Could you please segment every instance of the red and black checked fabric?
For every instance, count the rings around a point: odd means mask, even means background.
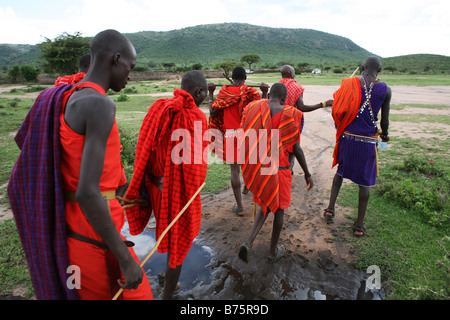
[[[295,79],[287,78],[282,78],[279,82],[284,84],[286,86],[288,93],[285,103],[285,105],[291,106],[295,107],[296,103],[299,98],[299,97],[303,96],[305,89],[303,86],[298,83],[297,83]]]
[[[333,161],[332,168],[338,163],[339,141],[347,126],[351,123],[358,113],[361,104],[362,94],[360,81],[358,77],[343,79],[341,83],[341,87],[333,94],[334,101],[331,109],[333,118],[337,129],[336,136],[336,143],[333,155]]]
[[[203,136],[207,128],[206,116],[196,105],[191,95],[182,89],[175,89],[173,98],[167,99],[159,99],[150,107],[141,127],[137,144],[134,173],[125,198],[135,199],[140,197],[139,189],[144,178],[148,179],[146,175],[146,170],[151,153],[155,151],[161,141],[166,134],[172,135],[175,130],[184,129],[190,136],[190,144],[184,145],[187,149],[182,150],[186,153],[190,146],[191,155],[182,154],[191,161],[184,161],[179,164],[174,163],[171,156],[172,150],[180,145],[179,139],[170,139],[165,162],[164,177],[161,204],[161,208],[157,222],[156,231],[157,239],[203,183],[206,177],[207,163],[203,157],[203,153],[209,141],[203,141]],[[170,252],[169,266],[173,268],[182,263],[199,231],[201,219],[201,199],[199,194],[161,242],[158,248],[158,252]],[[147,224],[151,214],[151,206],[141,208],[135,207],[126,210],[131,234],[135,235],[141,233]]]
[[[68,289],[66,282],[68,276],[66,272],[69,262],[66,239],[66,223],[64,207],[62,179],[60,167],[61,148],[60,143],[60,118],[64,93],[71,89],[70,85],[51,88],[43,91],[36,100],[17,133],[15,140],[21,152],[12,171],[8,187],[8,194],[20,238],[25,252],[36,297],[40,300],[48,300],[79,299],[77,290]]]
[[[241,147],[241,151],[245,152],[245,162],[241,167],[244,180],[247,187],[253,194],[255,202],[261,205],[261,207],[268,207],[272,212],[276,212],[279,207],[279,194],[278,163],[267,163],[267,155],[274,157],[281,155],[287,149],[295,144],[299,139],[301,118],[298,110],[289,106],[285,106],[279,125],[279,137],[278,150],[271,150],[271,141],[273,136],[272,129],[272,120],[268,100],[263,99],[249,104],[244,111],[242,116],[241,127],[243,130],[243,135],[240,139]],[[251,136],[250,130],[256,130],[257,136],[256,143],[250,144],[251,139],[246,138]],[[266,148],[267,152],[258,153],[260,148]],[[262,169],[267,169],[266,174],[262,174]]]

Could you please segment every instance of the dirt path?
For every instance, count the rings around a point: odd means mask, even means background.
[[[270,265],[265,262],[270,240],[273,216],[269,217],[256,239],[248,265],[236,257],[240,246],[246,240],[253,223],[253,203],[251,194],[243,196],[246,215],[241,218],[232,213],[231,208],[235,202],[231,189],[204,201],[203,219],[200,237],[202,244],[212,247],[215,253],[212,265],[223,279],[224,274],[234,285],[226,286],[214,295],[218,298],[231,299],[298,299],[318,295],[322,297],[338,297],[342,299],[356,299],[364,274],[353,270],[346,261],[352,258],[345,245],[345,238],[350,237],[349,220],[343,217],[344,209],[336,208],[339,213],[334,224],[327,225],[320,215],[326,206],[328,193],[335,170],[331,170],[331,158],[334,141],[334,128],[329,110],[319,110],[305,116],[305,127],[302,137],[302,145],[314,182],[314,189],[306,191],[303,173],[297,162],[294,169],[291,207],[286,210],[283,230],[280,241],[287,251],[287,255],[274,265]],[[220,283],[220,277],[216,280]]]

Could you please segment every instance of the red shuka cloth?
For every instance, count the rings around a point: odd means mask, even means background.
[[[241,127],[244,131],[242,137],[240,137],[241,148],[245,155],[245,163],[241,166],[242,170],[242,174],[247,187],[253,194],[255,202],[259,204],[262,208],[268,208],[275,213],[280,206],[279,195],[279,170],[273,165],[264,165],[265,160],[264,155],[273,155],[273,153],[278,151],[281,156],[299,140],[301,117],[297,109],[286,105],[281,116],[279,127],[279,137],[278,150],[271,150],[272,131],[273,127],[268,100],[263,99],[250,103],[244,111],[242,116]],[[245,139],[253,128],[257,133],[256,145],[250,145],[250,139]],[[268,135],[265,146],[262,140],[262,130],[267,130]],[[259,149],[265,147],[267,151],[263,154],[263,158],[258,157]],[[267,174],[263,175],[261,169],[265,169]],[[252,159],[257,159],[257,163],[252,163]]]
[[[79,267],[81,276],[79,293],[82,300],[110,300],[119,288],[111,288],[108,273],[108,264],[105,250],[101,249],[94,245],[68,237],[67,241],[70,263]],[[71,95],[77,88],[84,87],[93,88],[105,95],[104,89],[93,83],[86,82],[77,86],[66,94],[60,119],[61,123],[60,130],[62,151],[61,156],[61,169],[64,191],[76,192],[78,185],[80,168],[84,144],[85,136],[77,134],[67,125],[64,119],[64,113],[65,105]],[[119,138],[119,133],[116,121],[115,121],[108,139],[100,184],[100,191],[111,191],[126,183],[120,153],[122,148]],[[73,201],[65,201],[66,220],[68,229],[92,239],[103,242],[91,225],[77,202]],[[122,298],[128,300],[147,299],[153,299],[149,283],[144,273],[143,281],[137,290],[124,290]],[[109,203],[111,218],[119,234],[125,222],[125,214],[118,200],[112,199]],[[140,263],[133,249],[129,248],[130,252],[135,260]],[[117,278],[112,280],[116,282]]]
[[[86,73],[82,72],[79,73],[71,75],[67,75],[62,77],[58,77],[54,85],[57,86],[68,84],[70,84],[72,85],[77,83],[81,81],[86,75]]]
[[[341,87],[333,94],[334,101],[331,109],[333,118],[337,129],[336,136],[336,142],[333,154],[333,162],[332,167],[334,167],[338,162],[339,141],[346,128],[354,119],[358,113],[361,102],[362,93],[361,88],[360,81],[358,77],[343,79],[341,83]]]
[[[147,184],[147,190],[150,190],[149,182],[152,174],[147,170],[152,154],[162,147],[163,140],[167,142],[167,151],[164,157],[163,187],[159,212],[157,214],[156,235],[157,239],[204,182],[208,165],[203,156],[203,152],[207,147],[208,141],[203,139],[207,126],[206,118],[204,114],[196,105],[191,95],[182,89],[175,89],[173,98],[167,99],[159,99],[150,107],[141,127],[137,144],[134,173],[125,198],[135,199],[140,197],[140,188],[143,181]],[[182,263],[200,229],[201,215],[201,199],[199,194],[161,242],[157,252],[170,252],[169,267],[174,268]],[[152,212],[152,205],[145,207],[135,207],[126,210],[131,234],[135,235],[141,233],[147,224]],[[176,129],[176,133],[186,134],[191,137],[182,141],[187,141],[182,152],[186,160],[178,164],[174,162],[171,156],[174,152],[174,159],[179,161],[180,150],[183,144],[179,142],[181,138],[171,137]]]

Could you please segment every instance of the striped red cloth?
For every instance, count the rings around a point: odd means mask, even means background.
[[[8,186],[8,194],[19,234],[25,253],[30,271],[31,279],[37,299],[44,300],[79,299],[77,290],[70,290],[67,285],[69,259],[66,240],[66,223],[60,162],[61,153],[60,138],[60,117],[64,95],[72,86],[66,85],[46,89],[38,97],[29,112],[16,135],[15,140],[21,151],[17,161],[12,171]]]
[[[361,102],[362,93],[361,88],[360,81],[358,77],[343,79],[341,83],[341,87],[333,94],[334,101],[331,110],[333,119],[334,119],[337,131],[336,134],[336,143],[333,154],[333,161],[332,168],[338,163],[339,141],[347,126],[351,123],[358,113]]]
[[[220,110],[215,117],[210,116],[208,122],[209,131],[210,135],[209,139],[211,143],[209,147],[212,152],[220,159],[226,161],[226,152],[224,149],[225,142],[224,137],[225,132],[224,125],[224,114],[223,110],[237,105],[239,116],[241,116],[244,109],[250,102],[261,99],[261,96],[257,90],[252,87],[249,87],[245,85],[240,86],[240,93],[235,93],[230,90],[233,87],[226,85],[222,86],[216,99],[212,104],[212,109]],[[215,135],[214,129],[219,130],[220,134],[217,131]]]
[[[206,116],[196,105],[191,95],[182,89],[175,89],[173,98],[167,99],[159,99],[150,107],[141,127],[136,150],[134,173],[126,195],[126,199],[135,199],[140,197],[140,189],[142,181],[150,181],[146,170],[151,154],[158,148],[160,143],[167,134],[171,135],[175,130],[184,129],[191,138],[183,150],[183,156],[190,160],[175,164],[171,156],[174,148],[180,148],[179,139],[170,139],[165,162],[163,187],[161,205],[156,227],[156,237],[158,238],[203,183],[206,177],[207,163],[203,157],[203,152],[209,141],[203,141],[203,136],[207,128]],[[201,211],[201,199],[199,194],[161,242],[157,252],[170,252],[169,267],[174,268],[182,263],[200,229]],[[135,207],[126,210],[131,235],[141,234],[147,224],[152,210],[150,205],[146,207]],[[190,146],[191,153],[187,154]]]
[[[218,110],[222,110],[233,106],[238,105],[239,114],[241,115],[245,107],[252,101],[261,99],[261,96],[257,90],[244,84],[240,88],[240,93],[236,94],[230,91],[227,85],[222,86],[216,99],[212,104],[212,108]],[[219,129],[223,133],[225,132],[223,128],[223,112],[219,112],[217,116],[209,118],[209,127],[212,128]]]
[[[279,188],[278,163],[266,163],[267,159],[267,155],[272,156],[280,155],[287,149],[295,144],[299,140],[301,118],[298,110],[289,106],[285,106],[279,125],[279,137],[278,150],[271,150],[271,141],[273,137],[271,115],[268,100],[263,99],[249,104],[244,111],[242,116],[241,127],[243,130],[243,134],[240,138],[241,150],[245,155],[245,160],[241,167],[244,180],[247,187],[253,194],[254,200],[263,208],[269,208],[272,212],[276,212],[279,207]],[[250,144],[251,139],[247,139],[251,134],[251,130],[255,130],[257,134],[256,142]],[[259,148],[266,148],[267,152],[263,152],[262,157],[259,156]],[[266,138],[264,133],[267,132]]]

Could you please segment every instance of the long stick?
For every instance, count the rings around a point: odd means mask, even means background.
[[[161,241],[171,228],[186,210],[197,196],[206,184],[206,182],[204,182],[180,212],[168,226],[160,236],[157,241],[157,242],[154,247],[141,263],[140,266],[143,267],[148,260],[153,254],[157,249]],[[117,300],[117,299],[123,291],[125,289],[121,288],[120,288],[112,300]]]
[[[359,69],[359,67],[357,67],[355,71],[353,73],[350,78],[352,78],[356,73]]]

